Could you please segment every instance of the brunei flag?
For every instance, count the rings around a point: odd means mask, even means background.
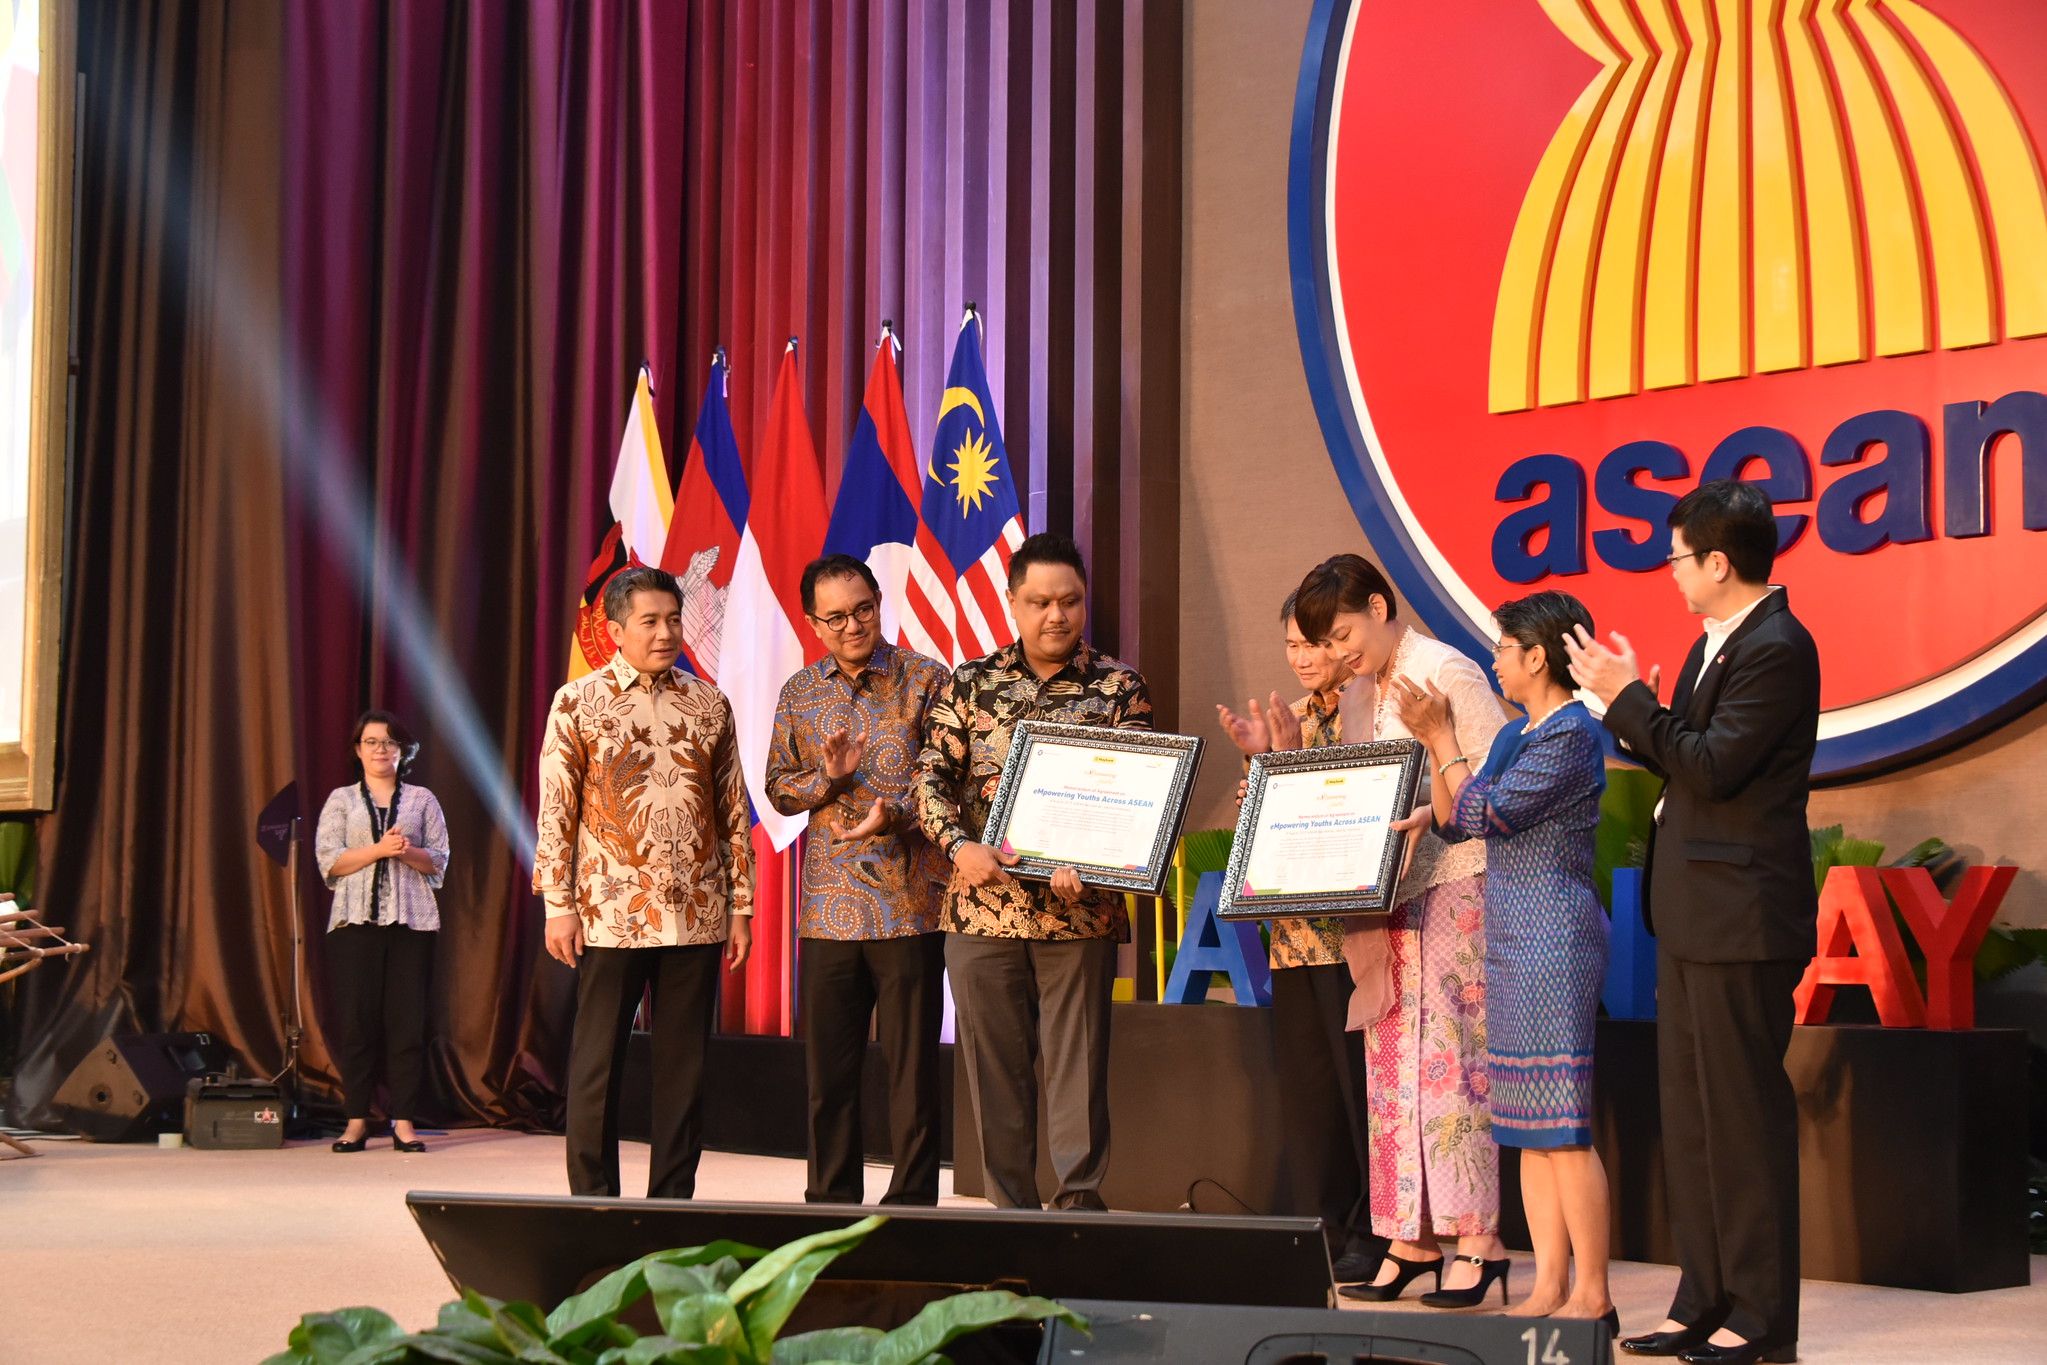
[[[948,376],[923,489],[922,516],[957,575],[952,587],[958,609],[954,664],[982,656],[1016,639],[1006,593],[1009,560],[1024,538],[1021,504],[1004,446],[981,351],[978,315],[970,308],[960,331]]]
[[[605,585],[622,568],[659,562],[666,540],[673,507],[670,480],[653,407],[653,391],[647,367],[641,366],[614,468],[608,499],[613,522],[587,572],[570,653],[568,679],[572,681],[606,665],[615,649],[605,625],[602,599]]]
[[[923,524],[918,505],[920,478],[903,399],[895,336],[886,322],[847,455],[823,553],[846,553],[867,563],[881,586],[881,636],[943,662],[954,661],[955,606],[950,585],[957,579],[929,527]]]

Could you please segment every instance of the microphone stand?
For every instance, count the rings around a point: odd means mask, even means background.
[[[290,912],[292,987],[285,1029],[285,1059],[282,1069],[271,1079],[273,1083],[283,1082],[283,1097],[286,1105],[287,1133],[302,1122],[301,1079],[303,936],[300,874],[300,815],[291,816],[291,835],[287,860]]]

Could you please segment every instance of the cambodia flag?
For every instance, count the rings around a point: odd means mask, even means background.
[[[748,511],[726,599],[716,681],[732,705],[738,733],[740,757],[757,818],[778,850],[786,848],[806,826],[805,816],[780,816],[765,797],[765,770],[781,686],[797,670],[823,656],[825,649],[803,622],[799,583],[804,566],[819,553],[828,523],[821,471],[802,402],[793,339],[777,376],[766,435],[755,466]]]
[[[644,563],[659,553],[668,533],[672,509],[667,467],[653,407],[653,389],[644,364],[637,375],[635,391],[626,419],[607,499],[614,520],[586,574],[586,585],[577,613],[567,676],[570,682],[607,664],[616,650],[604,626],[602,595],[612,575],[627,566]]]
[[[943,396],[922,498],[922,515],[958,575],[953,591],[958,609],[956,637],[959,661],[979,657],[1015,640],[1015,628],[1006,597],[1008,563],[1024,536],[1021,506],[1002,438],[980,348],[978,317],[970,311],[962,325]]]
[[[726,603],[743,528],[748,521],[749,495],[728,408],[728,375],[722,349],[714,360],[659,564],[678,579],[683,591],[683,649],[692,671],[709,682],[718,682],[720,647]]]
[[[923,524],[918,511],[919,471],[908,426],[893,333],[885,325],[848,453],[822,553],[844,553],[867,562],[881,586],[881,636],[948,664],[955,662],[953,583],[956,577],[930,529]]]

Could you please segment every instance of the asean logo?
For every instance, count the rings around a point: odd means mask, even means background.
[[[1697,632],[1667,578],[1665,512],[1702,478],[1754,479],[1778,506],[1780,555],[1774,575],[1821,644],[1824,710],[1816,772],[1838,776],[1879,770],[1962,741],[2047,695],[2047,188],[2039,149],[2047,126],[2047,3],[2004,0],[1319,0],[1309,29],[1292,138],[1289,227],[1296,316],[1316,411],[1350,502],[1409,603],[1438,635],[1486,658],[1495,603],[1545,586],[1571,591],[1671,677]]]

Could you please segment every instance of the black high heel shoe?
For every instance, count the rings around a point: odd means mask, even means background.
[[[1611,1337],[1617,1339],[1620,1329],[1620,1325],[1617,1308],[1611,1308],[1599,1319],[1608,1329]]]
[[[351,1140],[336,1140],[332,1145],[332,1151],[336,1153],[359,1153],[366,1149],[366,1136]]]
[[[1508,1258],[1490,1260],[1474,1255],[1455,1258],[1481,1267],[1481,1275],[1477,1284],[1467,1288],[1446,1290],[1439,1287],[1437,1291],[1423,1295],[1419,1302],[1425,1306],[1437,1308],[1474,1308],[1484,1301],[1492,1283],[1497,1279],[1501,1285],[1503,1306],[1507,1303],[1509,1295],[1508,1278],[1511,1262]]]
[[[1341,1286],[1338,1291],[1341,1296],[1358,1301],[1373,1302],[1386,1302],[1400,1298],[1406,1288],[1415,1278],[1434,1272],[1439,1291],[1442,1271],[1445,1262],[1443,1257],[1420,1261],[1409,1260],[1388,1252],[1383,1259],[1400,1267],[1399,1273],[1394,1279],[1384,1284],[1354,1284]]]
[[[393,1150],[404,1153],[424,1153],[427,1149],[426,1144],[420,1140],[407,1141],[399,1138],[394,1130],[392,1137]]]

